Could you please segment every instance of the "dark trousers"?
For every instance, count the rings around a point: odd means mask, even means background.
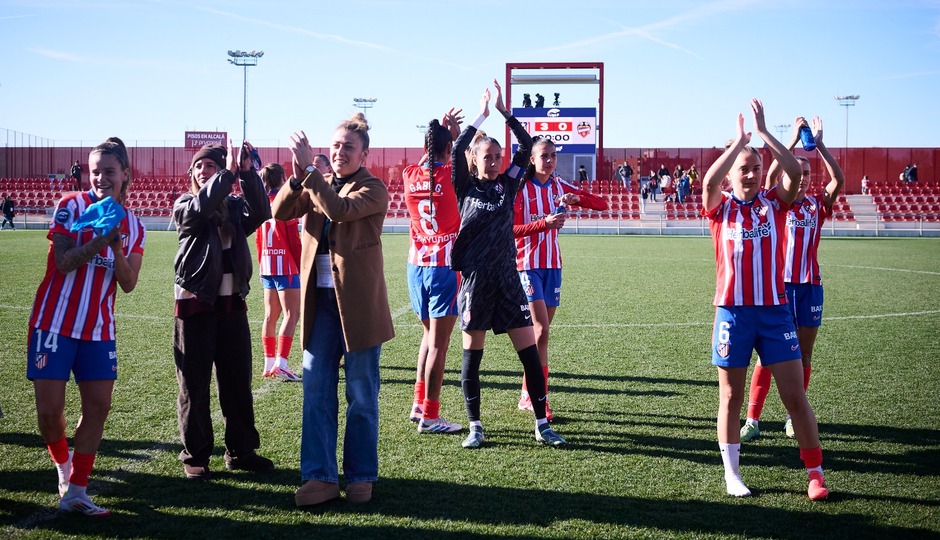
[[[196,466],[207,466],[212,453],[214,440],[210,408],[210,384],[214,366],[219,398],[225,429],[225,445],[227,453],[233,456],[249,454],[260,446],[259,435],[255,427],[251,381],[251,340],[246,312],[224,313],[208,312],[175,319],[174,338],[174,355],[179,386],[178,405],[178,421],[184,448],[179,457],[185,463]]]

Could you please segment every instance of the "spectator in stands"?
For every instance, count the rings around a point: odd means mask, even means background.
[[[337,452],[339,368],[342,357],[345,376],[346,418],[343,457],[347,502],[363,503],[372,499],[372,484],[378,479],[379,361],[382,344],[394,337],[385,279],[381,235],[390,197],[385,185],[364,166],[369,153],[369,125],[361,111],[341,123],[331,136],[330,157],[334,172],[324,177],[313,165],[314,152],[303,130],[290,136],[293,175],[273,200],[273,209],[276,219],[304,219],[301,260],[302,341],[304,345],[302,429],[300,454],[302,485],[294,494],[297,507],[319,504],[339,497]]]
[[[589,180],[587,170],[583,164],[579,165],[578,172],[578,177],[579,187],[583,187],[583,183]]]
[[[649,193],[649,200],[652,202],[657,202],[657,194],[660,188],[660,176],[656,173],[651,175],[647,185]]]
[[[799,180],[790,178],[789,182],[799,182],[799,191],[787,215],[784,278],[788,306],[796,326],[803,369],[803,387],[805,392],[809,385],[814,344],[822,321],[823,309],[823,289],[818,257],[818,248],[823,224],[832,214],[832,210],[844,183],[844,175],[838,163],[823,143],[822,123],[818,116],[813,118],[813,134],[817,151],[824,161],[830,180],[822,194],[806,195],[811,179],[811,164],[805,157],[796,157],[801,166],[802,175]],[[761,435],[758,422],[770,387],[771,371],[758,362],[753,371],[745,425],[741,429],[741,441],[746,442]],[[765,185],[767,190],[775,188],[782,171],[776,159],[768,169]],[[800,140],[800,129],[809,124],[804,117],[797,117],[793,124],[795,128],[788,149],[792,152]],[[794,437],[793,424],[789,414],[785,421],[785,432],[788,437]]]
[[[601,212],[609,208],[606,200],[582,190],[554,176],[557,160],[556,145],[548,138],[537,138],[533,144],[529,163],[516,196],[513,217],[513,233],[515,237],[516,265],[531,315],[541,367],[545,383],[544,394],[548,396],[548,352],[550,325],[560,301],[562,281],[562,262],[558,234],[565,221],[565,206],[576,205]],[[518,404],[520,410],[534,411],[525,376],[523,376],[521,394]],[[545,402],[545,418],[549,421],[554,420],[547,396]]]
[[[910,172],[913,164],[907,164],[899,176],[899,180],[904,183],[910,183]]]
[[[698,182],[699,174],[696,169],[694,164],[691,164],[689,170],[687,171],[687,175],[690,181],[690,185],[693,190],[698,187]],[[689,193],[692,193],[691,189]]]
[[[918,180],[918,167],[917,163],[913,163],[910,167],[907,174],[907,179],[908,183],[916,183]]]
[[[225,465],[227,469],[260,472],[274,471],[273,462],[255,453],[261,442],[256,428],[251,389],[252,369],[252,346],[245,297],[248,293],[253,265],[247,237],[271,217],[270,206],[261,179],[252,166],[249,154],[253,148],[247,141],[235,148],[230,140],[228,148],[212,144],[204,146],[194,154],[190,170],[190,190],[175,201],[173,215],[179,237],[179,247],[174,263],[176,275],[175,292],[174,354],[178,384],[178,420],[183,447],[180,457],[186,479],[205,480],[210,477],[209,463],[214,447],[209,389],[214,366],[219,400],[224,420]],[[242,197],[231,196],[236,180],[240,185]]]
[[[689,196],[691,192],[691,183],[688,174],[683,174],[679,181],[677,188],[677,195],[679,204],[684,203]]]
[[[28,347],[26,376],[33,382],[40,434],[58,472],[59,509],[94,516],[108,515],[109,511],[94,504],[87,494],[87,487],[110,408],[118,368],[114,318],[114,301],[118,284],[126,294],[135,289],[142,263],[146,234],[144,226],[132,212],[123,209],[131,181],[131,169],[125,145],[119,138],[111,137],[94,148],[89,155],[91,186],[89,191],[67,193],[56,205],[48,235],[50,245],[45,274],[38,288],[29,322],[30,335]],[[67,383],[73,373],[79,389],[81,416],[75,429],[72,452],[67,441],[65,408]],[[86,222],[99,207],[108,216],[115,218],[123,212],[123,217],[112,220],[102,216],[92,223]],[[108,208],[107,199],[120,206]]]
[[[870,195],[870,180],[868,175],[864,175],[861,181],[861,193],[864,195]]]
[[[621,178],[622,183],[624,191],[628,193],[631,191],[631,187],[632,177],[634,173],[633,169],[626,160],[618,168],[618,174]]]
[[[650,194],[650,189],[648,185],[644,185],[641,189],[641,212],[645,213],[646,202]]]
[[[16,230],[14,221],[15,213],[15,201],[11,194],[3,198],[2,205],[3,222],[0,225],[0,230],[5,229],[8,222],[13,230]]]
[[[424,145],[426,152],[420,163],[407,166],[403,172],[405,200],[410,218],[410,245],[407,264],[408,289],[413,310],[421,322],[423,332],[418,352],[413,404],[408,418],[418,424],[417,433],[453,433],[462,430],[461,424],[448,422],[440,415],[441,393],[447,352],[453,328],[457,318],[457,273],[450,268],[450,255],[460,224],[460,216],[452,180],[451,154],[454,140],[460,133],[461,111],[451,108],[440,120],[434,119],[427,126]]]
[[[77,191],[82,191],[83,188],[81,178],[82,168],[78,160],[75,160],[70,170],[70,176],[73,180],[74,190]]]
[[[685,171],[678,163],[672,174],[673,182],[674,180],[674,185],[678,183],[681,178],[685,175]]]
[[[255,236],[259,267],[264,296],[264,313],[261,336],[264,359],[263,377],[276,377],[286,382],[298,382],[302,380],[287,366],[300,310],[300,267],[301,245],[297,220],[282,221],[271,218],[263,223]],[[270,163],[262,169],[260,175],[268,194],[269,200],[273,200],[285,180],[283,167],[277,163]],[[283,319],[279,328],[277,323],[283,313]]]
[[[664,164],[661,164],[660,168],[657,174],[657,175],[660,179],[661,183],[666,177],[671,177],[670,173]]]
[[[664,195],[664,202],[670,202],[675,200],[676,189],[675,188],[675,182],[671,176],[667,176],[662,178],[660,186],[661,191]]]
[[[742,481],[739,470],[740,436],[740,412],[743,402],[748,363],[755,349],[776,380],[781,399],[792,417],[797,440],[809,480],[807,494],[812,500],[826,498],[828,494],[822,471],[822,457],[816,420],[803,388],[803,373],[797,333],[787,303],[784,284],[784,239],[787,213],[798,193],[802,169],[799,162],[767,129],[763,107],[755,98],[751,103],[756,131],[785,172],[783,179],[773,190],[761,189],[762,164],[759,151],[748,145],[752,135],[744,130],[744,116],[738,114],[736,136],[707,172],[704,181],[703,215],[707,216],[715,245],[717,278],[714,303],[716,310],[712,342],[712,363],[718,367],[719,399],[717,434],[724,468],[727,494],[739,497],[749,496],[751,492]],[[727,176],[732,186],[732,192],[719,191],[720,180]]]

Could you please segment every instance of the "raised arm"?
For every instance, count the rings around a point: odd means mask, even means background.
[[[368,178],[356,180],[358,184],[355,190],[349,191],[347,195],[341,197],[333,187],[313,165],[314,152],[305,134],[301,131],[291,135],[289,144],[295,171],[302,171],[305,176],[301,179],[293,177],[289,180],[287,188],[290,192],[286,194],[283,186],[275,198],[275,204],[279,215],[291,215],[295,212],[287,211],[298,190],[305,192],[311,204],[315,204],[317,208],[334,222],[352,221],[380,213],[384,215],[387,211],[389,199],[387,189],[381,181],[375,178]],[[280,206],[286,202],[284,210]]]
[[[722,199],[720,188],[721,181],[728,175],[739,153],[750,141],[751,133],[744,131],[744,123],[743,114],[739,114],[737,120],[737,129],[736,136],[733,142],[717,160],[707,170],[703,179],[703,209],[707,214],[718,207]]]
[[[448,129],[453,140],[456,140],[461,131],[460,126],[465,118],[462,115],[462,109],[457,109],[452,107],[448,112],[444,114],[441,120],[441,124]]]
[[[789,206],[798,195],[802,169],[799,163],[790,151],[767,130],[763,106],[759,100],[751,99],[751,108],[754,115],[755,129],[766,144],[774,158],[781,166],[785,175],[782,180],[777,186],[778,199]]]
[[[250,235],[264,222],[272,217],[270,202],[262,180],[250,162],[250,152],[254,149],[249,142],[245,141],[242,147],[237,172],[247,211],[242,217],[242,226],[246,235]]]
[[[470,182],[470,176],[468,162],[466,153],[477,131],[489,114],[489,102],[492,97],[488,88],[483,91],[480,101],[480,113],[473,123],[465,128],[456,139],[451,156],[452,166],[452,180],[458,200],[461,201],[466,193]]]
[[[776,159],[774,159],[767,171],[764,188],[768,190],[776,186],[783,171]],[[794,130],[788,148],[791,153],[800,139],[800,130],[803,126],[808,124],[804,117],[798,115],[793,122]]]
[[[518,143],[517,148],[512,160],[511,170],[505,171],[511,176],[521,179],[529,162],[532,146],[532,138],[521,123],[513,116],[503,103],[501,86],[495,78],[493,82],[497,91],[495,108],[502,114],[516,139]]]
[[[828,208],[832,207],[842,189],[844,182],[844,174],[838,163],[823,143],[823,125],[821,119],[817,116],[813,116],[813,133],[816,144],[817,151],[823,159],[831,181],[826,186],[825,191],[822,195],[824,203]]]

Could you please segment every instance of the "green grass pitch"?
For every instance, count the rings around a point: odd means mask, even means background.
[[[384,235],[386,272],[397,337],[383,347],[380,405],[380,477],[371,503],[355,507],[339,500],[309,511],[294,508],[292,492],[300,485],[299,457],[301,385],[254,379],[254,400],[262,454],[274,460],[278,471],[265,476],[226,472],[222,462],[222,422],[216,406],[216,451],[211,482],[193,484],[182,477],[175,406],[177,387],[171,350],[174,233],[151,231],[138,289],[117,299],[120,376],[89,491],[113,516],[101,519],[57,513],[56,475],[37,431],[32,386],[24,377],[28,314],[45,262],[48,242],[40,231],[0,232],[0,407],[0,537],[21,538],[296,538],[821,538],[940,537],[940,240],[824,238],[821,253],[826,298],[825,317],[817,342],[809,396],[819,420],[830,499],[816,504],[805,497],[806,480],[794,441],[783,436],[784,410],[773,393],[765,407],[761,439],[743,445],[742,475],[757,496],[738,500],[725,495],[715,432],[716,371],[709,361],[715,262],[710,238],[563,235],[564,290],[550,339],[551,399],[557,430],[571,442],[564,450],[541,448],[534,440],[532,415],[516,410],[522,369],[505,336],[489,336],[482,368],[482,413],[489,444],[475,452],[460,448],[463,435],[419,435],[408,419],[420,327],[410,309],[405,282],[406,235]],[[456,331],[448,357],[441,412],[448,420],[466,423],[459,383],[460,341]],[[249,300],[257,374],[261,371],[260,329],[261,293],[255,276]],[[70,434],[79,415],[76,386],[69,384],[67,410]],[[299,346],[295,346],[291,366],[299,366]]]

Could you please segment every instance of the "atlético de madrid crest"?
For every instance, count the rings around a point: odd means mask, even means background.
[[[587,122],[582,122],[577,125],[577,130],[580,136],[587,137],[591,132],[591,125]]]

